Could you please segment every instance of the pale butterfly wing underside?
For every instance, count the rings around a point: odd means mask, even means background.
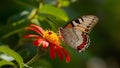
[[[73,20],[67,24],[64,28],[61,27],[59,31],[60,33],[60,34],[64,40],[65,42],[66,43],[73,48],[80,52],[84,50],[86,49],[84,48],[87,48],[90,43],[90,40],[88,34],[92,29],[98,21],[98,18],[96,16],[92,15],[87,15],[83,16]]]
[[[64,42],[79,52],[86,50],[84,49],[88,47],[90,41],[89,36],[85,33],[86,38],[83,38],[83,34],[82,36],[83,32],[81,30],[74,28],[64,28],[66,29],[60,28],[60,33],[63,38]],[[82,44],[85,39],[86,41],[85,42],[87,43],[83,44]]]

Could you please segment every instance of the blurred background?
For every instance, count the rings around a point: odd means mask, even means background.
[[[60,61],[60,59],[58,57],[55,59],[54,60],[50,59],[49,54],[50,53],[46,53],[46,55],[42,55],[41,58],[34,63],[30,65],[31,67],[36,68],[120,68],[120,0],[60,0],[59,2],[56,0],[43,0],[44,4],[55,5],[65,11],[69,19],[70,20],[67,20],[61,24],[58,24],[57,27],[60,27],[64,25],[69,21],[80,16],[90,14],[95,15],[99,18],[99,22],[98,23],[93,29],[89,35],[91,40],[90,46],[83,52],[82,53],[78,53],[74,50],[68,46],[64,46],[67,48],[71,55],[71,62],[66,64],[65,61]],[[16,43],[17,45],[19,40],[20,43],[20,36],[25,34],[24,30],[23,33],[24,34],[20,34],[21,31],[17,30],[17,33],[14,33],[10,35],[4,36],[6,34],[13,31],[18,28],[22,29],[24,27],[28,25],[26,24],[21,24],[19,25],[23,27],[22,28],[18,26],[16,27],[15,28],[10,26],[11,23],[18,21],[26,17],[33,8],[37,8],[39,5],[39,0],[1,0],[0,5],[0,38],[3,38],[0,40],[0,44],[2,45],[5,44],[10,46],[10,48],[14,50],[21,55],[24,60],[24,62],[27,62],[30,58],[34,56],[36,52],[36,48],[30,43],[20,47],[15,47]],[[25,11],[21,17],[19,14],[24,11]],[[47,27],[43,24],[43,28],[50,28],[48,27],[50,26]],[[39,22],[45,22],[40,20]],[[56,23],[63,22],[61,21],[60,21]],[[53,9],[51,10],[55,10],[57,9]],[[40,17],[44,17],[44,14],[43,16]],[[51,19],[54,20],[54,19],[55,18]],[[10,30],[8,29],[11,28]]]

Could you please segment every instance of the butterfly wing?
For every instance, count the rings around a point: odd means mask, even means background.
[[[90,44],[90,40],[88,34],[84,32],[83,33],[80,29],[74,28],[74,30],[79,40],[77,41],[75,45],[76,45],[76,50],[80,52],[85,50]]]
[[[64,41],[66,43],[73,48],[76,49],[76,45],[73,44],[76,44],[77,40],[79,40],[77,36],[72,28],[65,28],[67,29],[60,28],[59,30],[60,34]]]
[[[98,21],[99,20],[98,17],[97,17],[93,15],[85,15],[83,16],[73,20],[67,24],[64,28],[70,28],[74,27],[79,26],[79,29],[84,32],[87,33],[89,33],[93,28]]]
[[[89,38],[87,34],[78,29],[74,28],[64,28],[66,29],[60,28],[60,30],[59,30],[62,37],[65,43],[67,44],[76,50],[80,52],[84,50],[86,49],[84,48],[87,48],[89,44],[90,40],[89,42]]]
[[[92,15],[85,15],[83,16],[78,18],[71,21],[62,28],[61,27],[59,31],[61,35],[65,42],[66,43],[73,48],[80,52],[84,50],[86,49],[84,48],[87,48],[90,43],[90,40],[88,34],[93,28],[98,21],[98,18],[96,16]]]

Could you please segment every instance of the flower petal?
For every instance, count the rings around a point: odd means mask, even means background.
[[[42,33],[45,31],[40,27],[33,24],[29,25],[32,26],[37,29]]]
[[[44,41],[41,41],[42,44],[44,48],[48,47],[49,45],[49,43],[48,42],[43,40]]]
[[[50,46],[50,55],[51,59],[57,58],[56,57],[56,53],[54,48],[51,44]]]
[[[36,46],[40,46],[41,44],[44,48],[48,47],[49,43],[43,39],[41,37],[40,39],[34,40],[33,44]]]
[[[70,61],[70,55],[67,50],[66,51],[63,47],[62,50],[64,54],[66,57],[66,63],[69,63]]]
[[[38,40],[34,40],[33,45],[35,46],[37,46],[41,45],[41,39],[36,39]]]
[[[36,25],[32,24],[30,24],[26,29],[35,31],[36,32],[41,35],[43,34],[44,30],[40,27]]]
[[[29,34],[23,37],[26,38],[40,38],[40,36],[39,35]]]
[[[61,60],[65,59],[64,58],[64,56],[61,49],[62,48],[56,47],[56,49],[58,56],[60,59]]]
[[[25,29],[30,30],[31,30],[37,33],[42,36],[42,34],[39,30],[35,29],[37,28],[31,27],[30,26]]]

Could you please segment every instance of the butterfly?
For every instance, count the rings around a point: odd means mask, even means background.
[[[68,23],[63,27],[60,27],[59,30],[60,35],[65,43],[67,44],[79,52],[81,52],[85,50],[90,44],[90,40],[88,35],[93,28],[96,24],[98,21],[99,20],[97,16],[91,15],[86,15],[79,17],[73,20]]]

